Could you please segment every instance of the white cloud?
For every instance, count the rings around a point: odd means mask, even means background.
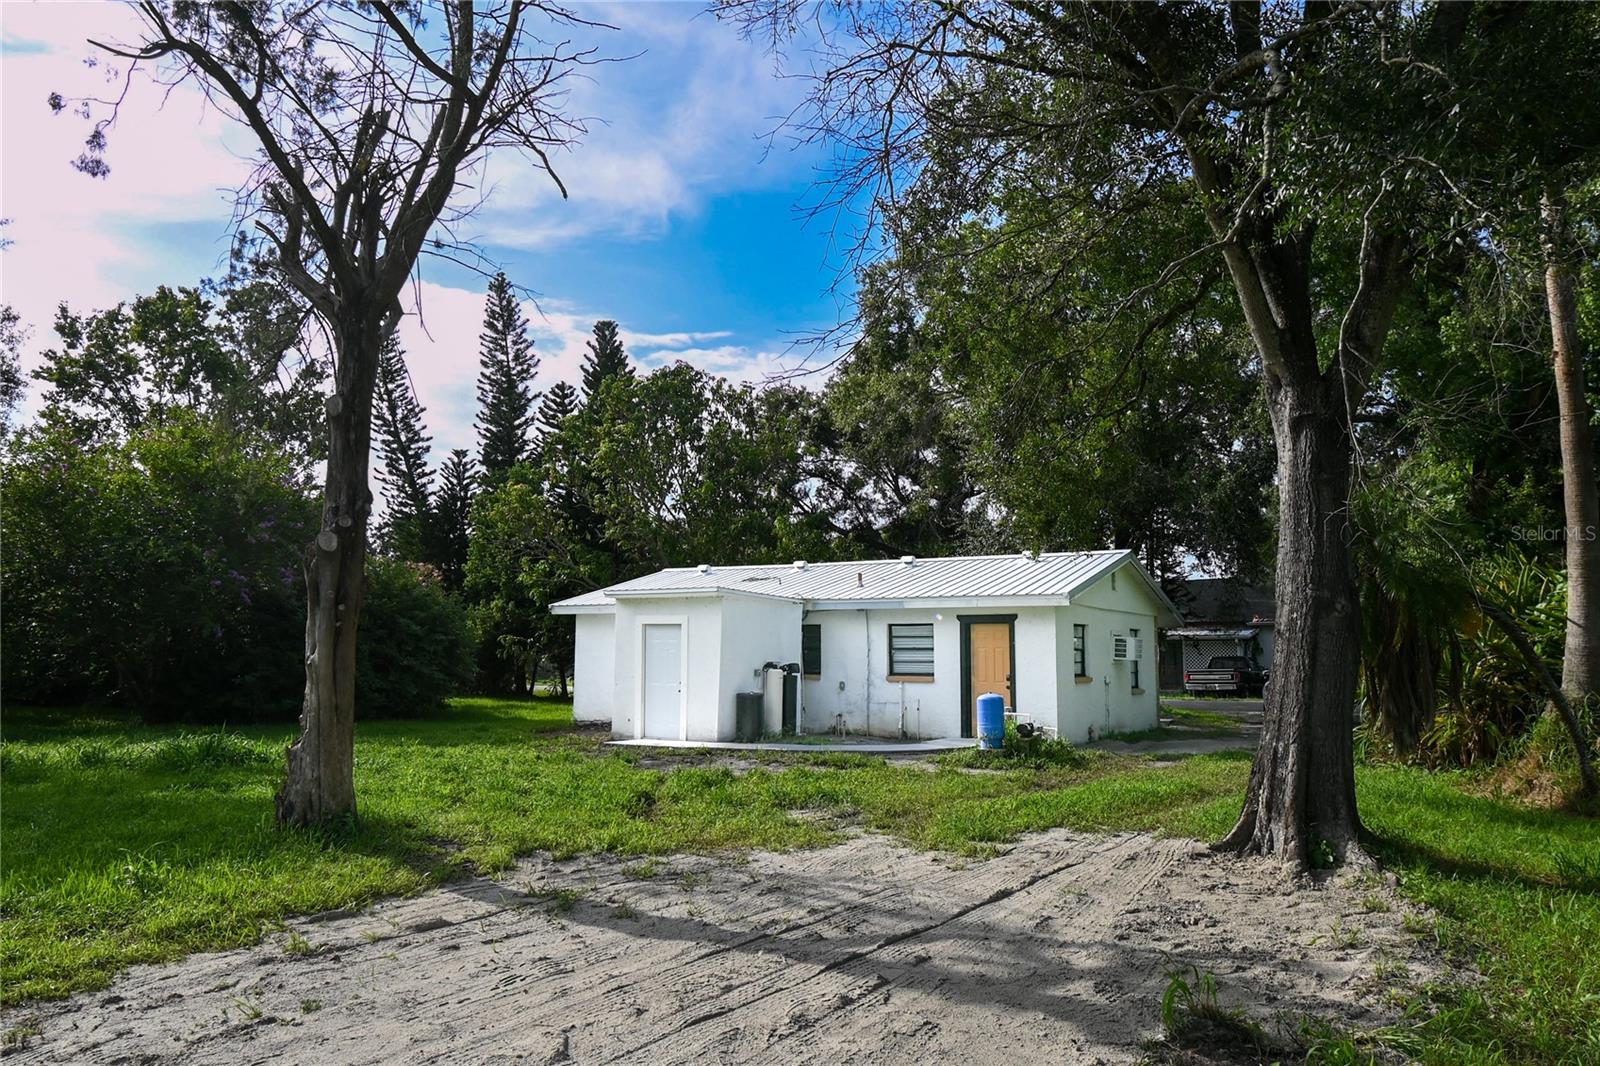
[[[646,333],[620,329],[619,335],[625,345],[634,348],[680,348],[713,340],[723,339],[732,335],[731,331]]]
[[[133,38],[138,22],[124,5],[0,4],[0,123],[6,144],[0,159],[0,215],[14,219],[4,235],[16,243],[0,255],[0,299],[13,304],[33,330],[26,366],[52,341],[49,325],[60,300],[82,309],[105,307],[163,284],[186,284],[217,270],[226,252],[233,191],[251,170],[254,147],[244,132],[203,103],[195,89],[182,87],[170,93],[142,78],[135,80],[109,137],[110,178],[94,180],[70,168],[90,129],[72,114],[51,115],[46,95],[105,96],[120,88],[103,63],[89,67],[87,38]],[[762,136],[789,109],[801,87],[774,77],[770,58],[691,4],[620,4],[584,12],[622,27],[616,34],[595,34],[608,55],[645,51],[640,59],[594,67],[573,83],[572,108],[594,117],[586,143],[556,158],[573,198],[561,205],[549,179],[507,156],[491,160],[484,182],[493,195],[464,230],[500,247],[551,246],[596,233],[649,238],[720,193],[790,181],[803,157],[779,153],[764,165]],[[402,329],[420,395],[428,407],[437,449],[474,446],[473,417],[483,293],[429,283],[420,287],[422,318],[408,317]],[[653,331],[644,323],[623,323],[622,337],[631,352],[657,364],[679,358],[739,380],[756,380],[784,368],[783,344],[743,345],[724,329]],[[546,298],[528,312],[543,362],[541,385],[577,380],[594,318],[581,299]]]
[[[226,141],[235,132],[191,92],[176,92],[164,101],[161,88],[136,77],[122,105],[120,123],[109,130],[111,176],[95,180],[70,168],[92,127],[70,111],[54,116],[45,103],[50,91],[71,97],[116,95],[122,83],[105,63],[85,64],[95,53],[85,40],[87,33],[115,36],[132,22],[129,12],[120,6],[69,7],[47,5],[1,5],[0,124],[6,142],[0,165],[0,215],[12,219],[4,235],[15,243],[0,254],[0,295],[34,328],[29,365],[50,341],[49,326],[57,304],[66,299],[77,309],[100,308],[131,296],[126,277],[150,274],[150,254],[132,238],[132,228],[204,219],[217,221],[216,242],[190,249],[191,270],[208,271],[227,250],[226,226],[234,188],[250,169],[245,155]],[[159,282],[193,282],[197,275],[150,277],[139,285],[147,290]]]
[[[796,368],[798,360],[787,352],[750,345],[729,344],[713,347],[687,347],[644,352],[637,360],[650,369],[682,361],[707,373],[721,376],[738,383],[757,383],[788,375]]]
[[[642,55],[596,69],[573,82],[569,105],[574,114],[594,117],[580,147],[553,160],[571,196],[563,205],[555,184],[526,161],[507,154],[489,161],[481,184],[492,193],[478,221],[485,241],[511,248],[538,249],[589,233],[645,238],[663,233],[674,217],[695,215],[709,195],[731,188],[759,188],[792,181],[797,170],[811,166],[808,154],[769,150],[766,138],[801,99],[802,83],[777,77],[772,59],[760,47],[740,39],[735,29],[706,15],[698,3],[588,5],[580,12],[618,27],[617,33],[597,35],[596,42],[607,56]]]

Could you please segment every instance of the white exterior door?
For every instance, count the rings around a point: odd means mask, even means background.
[[[643,736],[652,739],[681,739],[682,732],[682,626],[678,624],[648,624],[641,627],[644,652]]]

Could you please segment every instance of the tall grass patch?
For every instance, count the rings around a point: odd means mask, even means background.
[[[1357,779],[1362,813],[1380,858],[1397,872],[1404,893],[1438,912],[1437,936],[1445,949],[1473,962],[1486,978],[1484,988],[1437,990],[1415,1038],[1424,1061],[1600,1063],[1600,896],[1600,822],[1590,818],[1514,804],[1476,794],[1466,775],[1387,766],[1362,768]]]

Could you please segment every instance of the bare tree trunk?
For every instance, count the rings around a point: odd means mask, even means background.
[[[1600,537],[1600,501],[1597,496],[1593,442],[1585,387],[1582,344],[1577,323],[1576,279],[1568,253],[1565,197],[1559,190],[1548,190],[1542,200],[1546,265],[1545,285],[1553,342],[1553,365],[1558,405],[1566,528],[1567,618],[1561,685],[1569,700],[1580,705],[1600,690]]]
[[[1317,841],[1325,841],[1339,859],[1361,854],[1354,782],[1352,729],[1359,656],[1360,619],[1348,520],[1351,450],[1342,403],[1319,378],[1315,387],[1295,389],[1282,379],[1269,378],[1268,397],[1279,460],[1279,545],[1276,575],[1276,650],[1261,739],[1239,821],[1218,848],[1277,856],[1305,866]]]
[[[299,738],[287,749],[287,777],[276,799],[277,818],[282,825],[311,825],[355,815],[353,764],[357,627],[365,590],[366,528],[373,498],[368,485],[372,397],[379,350],[390,325],[378,313],[349,314],[337,336],[335,391],[327,403],[330,439],[321,530],[306,551],[307,608],[305,669],[306,683]]]

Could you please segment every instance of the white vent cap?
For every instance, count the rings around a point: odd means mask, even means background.
[[[703,564],[698,564],[697,569],[699,573],[704,574],[709,573],[711,568],[708,564],[701,563]]]
[[[910,566],[915,564],[917,557],[914,555],[902,555],[899,560],[903,565]]]
[[[802,559],[803,560],[794,560],[792,565],[795,570],[805,570],[808,565],[807,561]]]

